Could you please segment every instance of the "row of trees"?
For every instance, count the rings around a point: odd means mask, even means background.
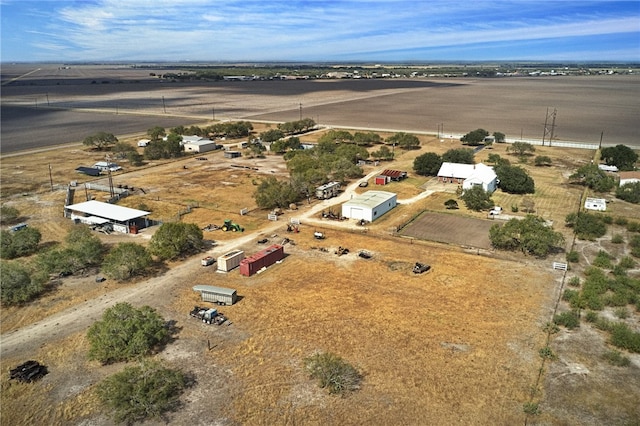
[[[489,136],[489,132],[484,129],[479,128],[462,136],[461,141],[464,144],[471,146],[486,145],[491,144],[484,140]],[[500,132],[494,132],[493,135],[495,142],[500,143],[504,143],[506,137],[504,133]]]
[[[27,262],[10,262],[5,260],[10,258],[4,256],[0,268],[1,301],[4,306],[28,302],[42,293],[50,277],[70,275],[89,268],[100,268],[107,277],[122,281],[146,274],[154,264],[154,257],[160,262],[190,255],[201,251],[204,244],[202,231],[194,224],[177,222],[163,224],[151,239],[148,248],[135,243],[120,243],[111,248],[106,247],[85,225],[74,226],[67,235],[63,244],[39,252],[35,258]],[[9,236],[14,240],[18,234],[21,238],[25,232],[33,233],[36,228],[28,227]],[[27,252],[21,252],[22,256],[34,253],[38,247]]]

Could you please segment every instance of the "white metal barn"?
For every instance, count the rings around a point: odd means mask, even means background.
[[[378,191],[370,190],[350,200],[342,205],[342,216],[353,219],[364,220],[371,222],[378,218],[395,207],[397,204],[397,194],[385,191]]]
[[[184,152],[188,152],[201,153],[211,151],[216,149],[217,145],[215,142],[208,139],[202,139],[195,141],[183,141]]]
[[[91,200],[81,203],[65,206],[65,217],[69,217],[76,222],[91,225],[100,225],[111,224],[114,231],[125,233],[137,233],[139,229],[149,226],[148,216],[150,212],[130,208],[102,202]]]

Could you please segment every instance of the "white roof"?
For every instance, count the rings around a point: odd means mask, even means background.
[[[182,143],[194,143],[202,140],[205,138],[195,135],[182,135]]]
[[[391,192],[370,190],[363,193],[353,198],[344,204],[344,205],[360,207],[372,209],[387,201],[395,199],[396,194]]]
[[[93,216],[105,218],[116,221],[123,222],[151,214],[149,212],[130,208],[102,202],[94,200],[67,206],[65,208]]]
[[[187,141],[183,141],[183,145],[189,144],[192,145],[196,145],[200,146],[210,144],[216,143],[208,139],[199,139],[201,140]]]
[[[193,291],[204,293],[214,293],[226,295],[232,295],[237,292],[236,291],[235,289],[232,289],[220,287],[205,285],[197,285],[193,287]]]
[[[441,167],[438,173],[438,176],[466,179],[471,179],[483,182],[490,182],[497,177],[492,167],[485,165],[481,163],[477,164],[465,164],[444,162]]]

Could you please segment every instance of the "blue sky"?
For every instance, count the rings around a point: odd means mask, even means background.
[[[640,0],[618,1],[518,0],[505,1],[465,0],[371,1],[347,0],[241,0],[102,0],[60,1],[0,0],[1,28],[1,61],[52,61],[56,62],[95,61],[312,61],[347,62],[526,60],[561,61],[625,61],[640,62]]]

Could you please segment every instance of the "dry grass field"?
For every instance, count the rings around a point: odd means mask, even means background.
[[[429,227],[442,226],[443,219],[456,215],[455,231],[463,235],[471,220],[492,224],[483,213],[470,212],[460,203],[459,211],[446,211],[444,201],[456,197],[456,187],[412,174],[413,159],[426,151],[440,153],[461,146],[458,140],[420,135],[421,150],[399,151],[395,161],[363,168],[365,174],[384,168],[408,170],[410,178],[381,187],[373,185],[356,190],[382,189],[397,193],[400,206],[364,228],[320,219],[319,214],[302,223],[299,234],[286,234],[285,222],[313,207],[303,203],[295,211],[285,211],[276,224],[267,220],[266,212],[256,208],[252,195],[258,181],[266,176],[286,177],[286,167],[278,156],[224,160],[220,152],[204,154],[204,162],[191,157],[134,168],[124,163],[124,172],[114,174],[113,183],[137,188],[121,205],[151,208],[154,219],[173,220],[190,206],[192,210],[180,219],[203,227],[230,218],[246,228],[240,248],[248,254],[260,250],[259,237],[277,243],[289,236],[295,244],[285,244],[285,260],[250,278],[200,267],[199,256],[161,268],[133,283],[95,282],[96,271],[62,279],[38,301],[22,307],[0,310],[0,331],[8,338],[36,323],[52,331],[46,341],[34,340],[1,360],[3,374],[0,378],[1,424],[113,424],[105,413],[100,410],[94,387],[103,378],[125,367],[121,364],[106,367],[87,361],[88,344],[81,324],[67,330],[46,320],[50,316],[96,308],[85,321],[93,321],[119,291],[135,293],[134,305],[150,304],[167,319],[177,320],[178,335],[156,356],[195,375],[197,383],[182,396],[183,407],[168,417],[169,424],[269,425],[276,424],[334,425],[391,424],[600,425],[609,418],[612,424],[633,424],[639,420],[637,387],[621,385],[626,381],[639,382],[637,371],[609,370],[589,358],[604,350],[605,338],[585,328],[559,335],[553,343],[560,359],[545,366],[541,382],[537,381],[542,362],[538,352],[546,343],[545,323],[552,319],[564,273],[550,270],[551,261],[564,261],[564,253],[540,260],[518,254],[466,248],[467,244],[452,240],[442,244],[414,238]],[[104,200],[104,193],[84,190],[83,183],[95,180],[76,173],[74,168],[104,159],[103,153],[86,150],[77,144],[3,157],[0,166],[3,202],[17,207],[26,222],[42,231],[44,244],[60,242],[73,223],[61,217],[67,183],[77,180],[76,203],[88,195]],[[567,184],[567,178],[576,168],[591,161],[594,151],[537,146],[535,154],[551,156],[552,167],[534,167],[532,158],[520,163],[536,181],[535,210],[571,241],[571,233],[563,225],[566,214],[577,210],[584,188]],[[360,390],[344,398],[329,395],[304,374],[303,359],[317,351],[332,351],[357,367],[365,376]],[[232,322],[221,327],[205,325],[187,316],[192,306],[202,303],[192,288],[196,283],[236,288],[241,299],[233,306],[220,308]],[[7,370],[27,359],[36,359],[48,366],[50,373],[35,384],[9,382]],[[205,238],[214,243],[207,251],[216,256],[241,235],[217,231],[205,233]],[[640,209],[618,200],[608,203],[608,214],[640,220]],[[98,235],[107,245],[125,241],[147,244],[154,228],[134,236]],[[492,199],[510,215],[513,206],[521,206],[523,197],[497,192]],[[502,143],[475,155],[479,163],[493,153],[518,163]],[[536,386],[535,399],[541,401],[542,416],[525,418],[523,404],[529,401]],[[416,261],[431,264],[432,270],[420,276],[411,272]],[[407,224],[416,228],[412,237],[397,236],[395,230]],[[321,92],[327,105],[336,100],[333,88]],[[426,210],[434,222],[420,225],[416,217]],[[134,143],[145,131],[141,129],[120,139]],[[587,244],[578,248],[582,254],[597,252],[598,246]],[[334,252],[338,246],[348,247],[351,253],[338,257]],[[272,108],[275,103],[263,94],[261,108]],[[312,231],[321,229],[328,238],[315,241]],[[374,255],[369,261],[356,255],[362,249]],[[108,99],[111,84],[97,85]],[[428,197],[408,202],[424,191],[435,191]],[[316,141],[320,133],[305,135],[302,140]],[[362,89],[358,94],[367,99],[375,94]],[[243,207],[250,211],[245,217],[238,214]],[[228,86],[229,95],[241,88]],[[575,367],[587,366],[589,375]]]

